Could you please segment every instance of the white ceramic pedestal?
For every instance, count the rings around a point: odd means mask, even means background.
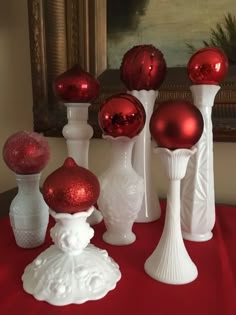
[[[90,140],[93,135],[93,130],[91,126],[87,123],[88,119],[88,109],[90,105],[89,103],[64,103],[67,108],[67,114],[68,124],[65,125],[62,132],[67,144],[68,156],[73,158],[78,165],[83,167],[88,168],[88,160],[89,146]],[[90,218],[88,218],[88,222],[92,225],[96,224],[102,221],[102,217],[101,212],[95,209]]]
[[[197,269],[188,254],[182,238],[180,220],[180,181],[185,175],[188,161],[191,155],[195,153],[196,149],[189,150],[187,149],[180,149],[172,151],[164,148],[158,148],[154,151],[160,155],[160,158],[163,163],[168,177],[170,181],[167,199],[167,205],[164,229],[160,240],[155,250],[147,260],[144,266],[146,273],[158,281],[170,284],[184,284],[193,281],[198,275]]]
[[[143,180],[135,171],[132,166],[131,159],[133,145],[135,140],[125,137],[112,138],[108,136],[104,136],[105,139],[109,139],[112,143],[111,156],[110,165],[106,172],[99,177],[101,192],[98,201],[98,205],[103,215],[107,231],[104,233],[103,238],[105,242],[114,245],[127,245],[132,243],[135,241],[136,237],[132,231],[132,227],[139,211],[142,203],[144,191],[144,185]]]
[[[142,131],[137,138],[134,146],[133,159],[133,166],[135,170],[144,180],[144,185],[145,189],[144,196],[140,212],[138,214],[137,218],[134,222],[151,222],[157,220],[161,214],[161,210],[159,201],[157,193],[154,187],[152,175],[151,170],[151,158],[152,150],[151,137],[149,129],[149,124],[150,118],[152,114],[156,99],[158,95],[158,92],[153,90],[141,90],[139,91],[134,90],[128,92],[140,100],[145,110],[146,114],[146,123]]]
[[[56,213],[50,210],[50,213],[56,221],[56,225],[51,229],[51,236],[55,244],[51,246],[37,257],[34,261],[25,268],[22,278],[24,290],[28,293],[33,295],[37,300],[42,300],[57,306],[72,304],[72,303],[79,304],[91,300],[96,300],[105,296],[110,290],[114,289],[121,276],[118,265],[109,257],[107,252],[89,244],[90,240],[93,236],[94,232],[86,221],[87,217],[92,213],[93,207],[87,211],[74,214]]]
[[[38,174],[26,175],[16,174],[16,180],[18,188],[18,193],[12,201],[10,207],[10,214],[9,212],[11,227],[12,227],[16,242],[19,247],[26,248],[32,248],[37,247],[44,243],[49,218],[49,214],[48,207],[44,200],[42,195],[39,189],[39,183],[41,174],[39,172]]]
[[[194,85],[190,87],[192,94],[194,103],[201,112],[204,120],[204,128],[203,133],[199,141],[196,145],[197,149],[197,153],[190,159],[185,177],[182,183],[181,202],[181,224],[183,237],[188,240],[195,241],[206,241],[212,238],[212,230],[215,223],[215,202],[214,181],[213,158],[213,145],[212,122],[211,115],[215,97],[220,88],[218,85]]]

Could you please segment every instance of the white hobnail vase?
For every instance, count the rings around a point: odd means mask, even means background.
[[[215,222],[215,203],[213,157],[213,143],[212,120],[211,115],[215,97],[220,88],[218,85],[194,85],[190,87],[192,94],[194,103],[201,112],[204,122],[204,127],[202,136],[196,145],[197,149],[197,153],[193,156],[190,159],[185,177],[182,183],[181,191],[181,220],[182,232],[184,239],[195,241],[206,241],[212,238],[212,232]]]
[[[36,174],[25,175],[21,174],[16,174],[16,181],[18,188],[17,194],[11,202],[9,215],[10,219],[10,223],[13,231],[16,242],[19,247],[26,248],[32,248],[37,247],[43,244],[45,240],[45,237],[49,219],[49,214],[48,207],[44,200],[39,188],[39,184],[41,173]]]
[[[98,248],[88,243],[95,233],[86,221],[89,215],[91,215],[95,207],[91,207],[88,211],[81,212],[73,214],[63,213],[57,213],[51,210],[50,213],[57,223],[51,230],[51,236],[55,244],[51,246],[43,252],[31,263],[25,268],[22,278],[24,290],[28,293],[33,295],[37,300],[45,301],[53,305],[61,306],[74,303],[79,304],[83,303],[89,300],[98,300],[105,296],[110,290],[114,289],[121,276],[118,265],[108,255],[107,251]]]
[[[66,140],[68,156],[73,158],[78,165],[84,167],[88,169],[88,159],[90,139],[92,138],[93,134],[93,129],[88,123],[88,109],[91,104],[89,103],[65,103],[67,110],[67,115],[68,123],[64,126],[62,131],[63,135]],[[92,214],[88,219],[88,222],[92,225],[99,224],[102,220],[102,216],[100,212],[95,208]]]
[[[143,198],[144,190],[144,185],[142,177],[137,174],[133,168],[131,160],[133,147],[135,140],[127,137],[119,137],[115,138],[108,136],[104,136],[104,138],[110,140],[112,144],[110,164],[108,168],[99,178],[101,192],[98,201],[98,205],[103,215],[106,228],[106,231],[103,235],[103,240],[108,243],[114,245],[127,245],[132,243],[136,240],[136,236],[132,231],[132,227],[140,209]]]
[[[144,128],[138,136],[136,141],[134,145],[133,156],[133,166],[135,170],[144,180],[144,196],[140,211],[135,221],[136,222],[142,222],[142,223],[155,221],[159,218],[161,214],[161,210],[158,196],[157,192],[153,183],[153,179],[151,167],[151,161],[152,149],[151,136],[149,128],[149,124],[151,116],[152,115],[156,99],[158,95],[158,91],[152,90],[135,90],[127,92],[139,99],[143,106],[145,110],[146,116],[146,122]]]
[[[167,205],[164,229],[159,242],[156,248],[149,258],[145,262],[144,268],[147,274],[158,281],[170,284],[183,284],[191,282],[197,277],[198,273],[196,266],[192,261],[185,247],[181,233],[180,214],[180,181],[185,175],[186,170],[189,158],[196,152],[196,149],[179,149],[172,151],[165,148],[156,148],[154,152],[158,153],[163,164],[167,175],[169,179],[169,188],[167,198]]]

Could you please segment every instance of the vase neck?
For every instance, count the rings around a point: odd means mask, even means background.
[[[111,162],[110,163],[112,168],[119,167],[128,168],[132,167],[132,151],[134,143],[134,140],[132,139],[129,140],[125,139],[127,140],[112,140]]]
[[[20,174],[16,174],[16,180],[18,188],[18,192],[28,194],[39,191],[39,183],[41,175],[41,173],[37,173],[39,174],[24,175]]]

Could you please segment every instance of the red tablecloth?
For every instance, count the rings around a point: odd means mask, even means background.
[[[27,250],[16,247],[8,217],[0,219],[0,230],[1,234],[0,241],[0,315],[17,315],[21,314],[28,315],[48,314],[52,315],[99,314],[126,315],[126,314],[169,315],[177,314],[182,315],[236,315],[236,208],[225,206],[217,206],[216,213],[216,222],[213,239],[207,242],[199,243],[185,241],[186,247],[192,259],[198,267],[199,274],[197,279],[192,283],[184,285],[169,285],[158,282],[150,278],[144,271],[144,263],[156,246],[162,232],[164,221],[164,215],[157,222],[145,224],[135,224],[133,230],[137,237],[136,243],[128,246],[112,246],[103,242],[101,236],[105,229],[103,222],[95,227],[95,236],[91,241],[98,247],[107,249],[110,255],[120,266],[122,277],[114,290],[110,292],[101,300],[88,302],[78,305],[72,305],[60,307],[50,305],[45,302],[39,302],[32,296],[23,291],[21,279],[25,266],[31,262],[35,257],[51,243],[48,234],[46,242],[41,248]]]

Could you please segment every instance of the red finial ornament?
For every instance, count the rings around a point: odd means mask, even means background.
[[[100,85],[96,78],[95,78],[90,74],[82,69],[79,65],[75,65],[75,66],[65,72],[57,77],[54,82],[53,86],[55,95],[59,97],[63,102],[68,103],[85,103],[94,101],[98,97],[100,89]]]

